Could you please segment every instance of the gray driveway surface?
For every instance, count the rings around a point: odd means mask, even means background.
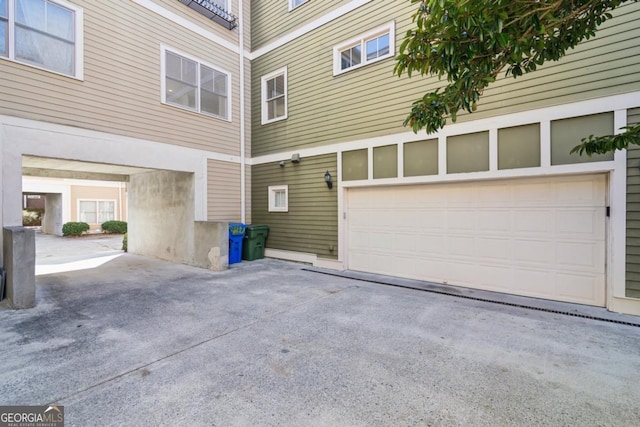
[[[18,312],[0,307],[0,405],[64,404],[67,426],[244,426],[263,425],[318,426],[512,426],[516,425],[640,426],[640,328],[381,285],[306,271],[302,265],[271,260],[243,262],[222,274],[127,254],[93,268],[38,276],[37,308]]]

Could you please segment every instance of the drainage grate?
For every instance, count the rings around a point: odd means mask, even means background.
[[[537,307],[528,305],[495,300],[488,298],[469,296],[431,289],[427,289],[423,288],[371,279],[360,278],[334,272],[322,271],[314,269],[304,268],[302,270],[331,276],[388,286],[415,290],[437,294],[466,299],[526,309],[563,315],[605,322],[618,324],[636,327],[640,327],[640,323],[635,323],[622,320],[611,319],[566,311]]]

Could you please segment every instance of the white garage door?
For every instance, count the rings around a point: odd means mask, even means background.
[[[587,175],[581,176],[533,178],[485,182],[403,186],[349,189],[347,193],[348,269],[563,301],[603,306],[605,302],[605,203],[606,175]]]

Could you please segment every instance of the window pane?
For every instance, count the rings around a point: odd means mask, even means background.
[[[73,44],[59,40],[53,38],[44,34],[18,27],[16,27],[15,37],[16,49],[16,58],[24,61],[43,66],[48,69],[68,74],[74,74],[74,58],[75,48]]]
[[[351,48],[341,52],[341,69],[346,69],[352,67],[361,63],[361,47],[362,46],[358,45]]]
[[[96,203],[95,201],[80,201],[79,204],[80,215],[79,222],[85,222],[89,224],[98,224],[97,220]]]
[[[227,93],[227,76],[223,73],[219,73],[221,72],[214,71],[214,92],[222,95],[226,95]]]
[[[45,20],[45,2],[42,0],[16,0],[16,22],[41,31],[46,31]]]
[[[371,60],[387,54],[389,53],[389,34],[386,34],[374,39],[366,42],[366,46],[367,60]]]
[[[181,61],[180,57],[170,52],[166,52],[166,61],[165,68],[166,76],[179,80],[181,79]]]
[[[7,0],[0,0],[0,17],[7,17]]]
[[[167,78],[166,83],[166,100],[168,102],[184,106],[192,109],[196,109],[196,87],[171,79]]]
[[[286,206],[286,194],[285,190],[278,190],[274,191],[274,207],[281,208],[287,207]]]
[[[102,223],[108,221],[115,220],[115,202],[111,201],[98,201],[98,223]]]
[[[284,75],[279,75],[267,81],[267,99],[272,99],[276,97],[284,95]]]
[[[7,24],[5,20],[0,19],[0,55],[2,56],[6,56],[7,54]]]
[[[210,91],[214,91],[214,70],[208,67],[201,65],[200,80],[201,89],[204,89]]]
[[[201,93],[201,111],[216,115],[227,119],[227,97],[215,93],[202,90]]]
[[[182,76],[181,80],[188,83],[195,85],[197,84],[197,62],[189,60],[185,58],[181,58],[182,62]]]
[[[73,12],[67,9],[49,3],[47,9],[47,31],[48,33],[67,40],[72,41],[74,40],[74,35]]]
[[[268,114],[267,119],[273,119],[279,117],[283,117],[285,114],[285,97],[280,97],[274,99],[267,102],[268,110]]]

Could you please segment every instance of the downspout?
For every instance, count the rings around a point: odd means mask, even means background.
[[[238,7],[239,23],[238,29],[239,35],[239,60],[240,68],[239,72],[240,110],[240,147],[241,169],[240,173],[241,187],[240,193],[241,197],[241,222],[246,223],[246,179],[245,164],[246,160],[245,155],[245,144],[246,140],[245,129],[245,87],[244,52],[244,17],[243,4],[244,0],[239,0],[239,9]]]

